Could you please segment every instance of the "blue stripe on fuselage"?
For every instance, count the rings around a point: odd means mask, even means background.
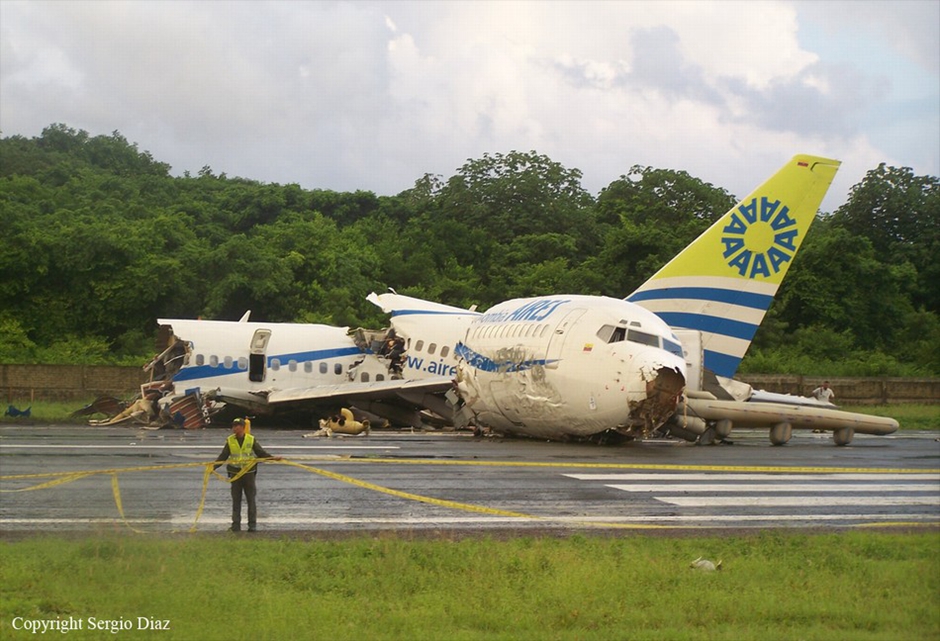
[[[526,370],[538,365],[544,366],[557,360],[536,359],[519,362],[509,361],[503,361],[499,363],[474,351],[461,342],[456,345],[455,352],[456,356],[465,360],[470,366],[482,371],[491,372],[512,372]]]
[[[268,356],[266,362],[269,369],[273,360],[278,360],[281,365],[285,365],[290,361],[295,361],[299,363],[310,361],[312,362],[360,354],[360,350],[355,347],[344,347],[320,350],[316,350]],[[214,366],[208,365],[185,367],[173,377],[174,382],[217,377],[246,372],[247,368],[239,366],[236,360],[231,367],[226,368],[222,364]]]
[[[392,317],[400,316],[417,315],[455,316],[470,315],[479,315],[478,313],[469,311],[456,311],[452,312],[442,311],[416,310],[396,310],[390,313]]]

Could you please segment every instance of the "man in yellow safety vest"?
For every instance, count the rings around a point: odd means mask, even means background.
[[[217,459],[213,469],[217,469],[222,462],[226,463],[228,475],[230,479],[240,474],[245,466],[250,468],[237,479],[230,482],[233,505],[231,531],[236,532],[241,531],[241,499],[244,492],[248,506],[248,532],[256,532],[257,522],[256,496],[257,492],[256,483],[257,459],[283,460],[281,456],[271,456],[247,430],[246,419],[238,418],[232,422],[232,434],[228,436],[226,443]]]

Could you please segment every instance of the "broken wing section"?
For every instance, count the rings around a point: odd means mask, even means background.
[[[385,419],[395,425],[417,426],[422,424],[421,412],[428,410],[441,417],[444,422],[452,423],[453,407],[443,395],[454,388],[454,381],[446,377],[431,377],[433,378],[408,380],[396,379],[366,383],[350,382],[297,389],[271,391],[264,400],[271,411],[347,407],[353,407],[362,411]]]

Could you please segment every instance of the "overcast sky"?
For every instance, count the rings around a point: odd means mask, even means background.
[[[466,160],[514,150],[537,152],[583,173],[582,185],[594,195],[636,164],[684,171],[742,197],[796,152],[824,155],[844,162],[822,209],[832,212],[869,170],[881,163],[912,168],[919,175],[940,173],[940,0],[755,1],[462,2],[48,1],[0,0],[0,133],[35,137],[57,121],[97,136],[116,130],[180,174],[210,165],[216,173],[305,187],[396,195],[427,173],[451,177]]]

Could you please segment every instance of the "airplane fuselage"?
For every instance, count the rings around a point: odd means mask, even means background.
[[[189,388],[199,388],[205,391],[216,389],[254,393],[314,385],[340,384],[348,381],[351,369],[362,357],[362,352],[348,333],[347,328],[313,324],[296,324],[173,319],[160,319],[160,324],[171,326],[175,335],[190,343],[191,349],[187,364],[173,377],[177,394]]]
[[[506,301],[492,308],[471,322],[464,340],[457,346],[459,391],[479,422],[500,432],[545,438],[586,437],[611,429],[643,435],[660,426],[674,412],[685,381],[685,364],[681,346],[667,324],[650,312],[623,300],[592,296],[562,295]]]

